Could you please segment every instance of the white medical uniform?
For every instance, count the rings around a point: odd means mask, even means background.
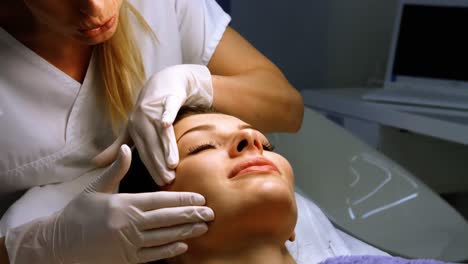
[[[0,236],[4,235],[7,230],[39,217],[48,215],[62,208],[75,196],[98,174],[105,170],[93,168],[89,160],[110,144],[114,139],[101,102],[103,86],[101,76],[93,56],[91,60],[83,84],[79,83],[43,59],[0,28],[0,217]],[[168,66],[185,63],[200,64],[207,65],[231,18],[212,0],[129,0],[140,11],[154,31],[158,39],[156,44],[137,28],[135,32],[142,53],[147,77]],[[299,219],[296,230],[297,240],[288,246],[299,263],[313,263],[331,256],[354,253],[352,248],[316,206],[303,198],[298,197]]]
[[[89,160],[111,143],[114,139],[101,102],[103,87],[101,76],[93,56],[89,65],[84,81],[80,84],[39,56],[0,28],[0,173],[0,216],[25,190],[42,185],[69,181],[86,174],[92,174],[95,170]],[[230,20],[230,16],[221,9],[214,0],[129,0],[139,10],[155,33],[158,40],[156,44],[148,37],[142,34],[142,29],[136,28],[136,38],[142,53],[147,77],[168,66],[185,63],[207,65]],[[131,16],[133,24],[137,24],[136,20]],[[63,206],[69,201],[62,201]]]

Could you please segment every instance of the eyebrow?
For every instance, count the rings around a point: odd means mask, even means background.
[[[176,141],[177,142],[184,136],[189,133],[191,132],[200,131],[212,131],[216,129],[216,127],[215,125],[207,124],[201,124],[203,125],[196,126],[184,132]],[[254,127],[248,124],[240,124],[238,127],[239,130],[248,129],[250,129],[259,130]]]

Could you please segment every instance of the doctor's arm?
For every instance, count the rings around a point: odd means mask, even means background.
[[[9,262],[8,256],[5,245],[5,239],[4,237],[0,237],[0,264],[8,264]]]
[[[218,111],[236,116],[253,125],[264,132],[282,131],[293,132],[300,128],[302,121],[304,108],[301,95],[287,80],[280,70],[231,27],[228,26],[210,61],[208,67],[212,75],[214,95],[213,107]]]

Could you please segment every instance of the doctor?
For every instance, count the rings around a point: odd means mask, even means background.
[[[0,235],[0,263],[140,263],[171,257],[186,252],[187,246],[181,240],[201,235],[208,230],[205,222],[214,219],[213,211],[204,205],[204,197],[195,193],[114,194],[115,188],[128,169],[130,150],[124,143],[135,145],[158,185],[170,183],[174,178],[173,170],[179,161],[172,123],[181,105],[196,105],[213,106],[217,111],[236,116],[264,131],[297,131],[302,121],[303,107],[300,95],[288,82],[277,67],[262,55],[228,25],[230,17],[212,0],[4,0],[0,2],[0,204],[1,216],[25,197],[45,186],[77,181],[82,187],[79,193],[62,193],[56,205],[48,204],[30,209],[37,219],[18,221],[6,232]]]

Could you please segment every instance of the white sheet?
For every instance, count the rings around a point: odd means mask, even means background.
[[[320,208],[311,201],[300,194],[296,193],[296,200],[298,208],[298,221],[296,227],[296,240],[293,242],[287,242],[287,246],[290,252],[298,264],[305,264],[318,263],[330,257],[348,255],[381,255],[388,256],[388,254],[365,243],[336,229],[320,209]]]

